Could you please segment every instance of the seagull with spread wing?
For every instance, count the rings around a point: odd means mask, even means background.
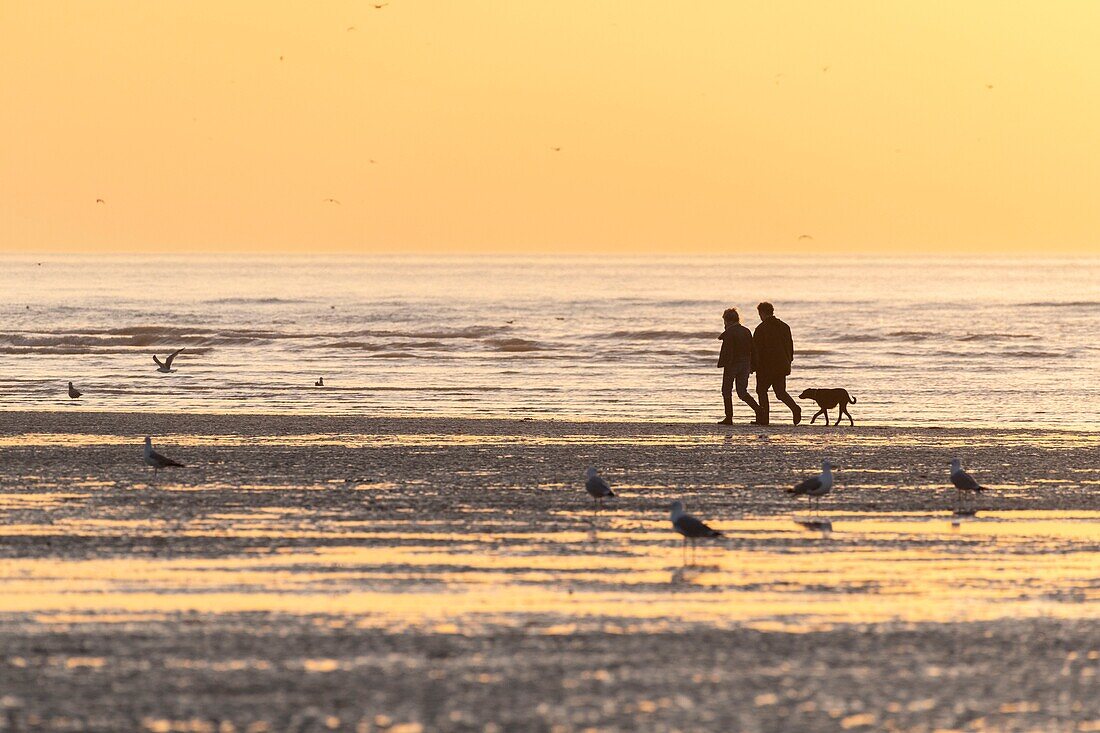
[[[169,373],[177,371],[171,368],[172,363],[176,356],[185,349],[181,348],[167,356],[163,363],[156,355],[153,355],[153,360],[158,366],[157,371],[163,373]]]

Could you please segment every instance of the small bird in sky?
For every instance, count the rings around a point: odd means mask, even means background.
[[[552,150],[555,152],[559,152],[563,149],[560,147],[552,147]]]
[[[322,201],[325,203],[329,203],[337,205],[342,205],[340,201],[334,198],[327,198]]]
[[[722,533],[711,528],[699,519],[685,513],[682,502],[676,501],[671,504],[670,519],[676,532],[682,535],[685,558],[688,541],[691,543],[693,560],[697,538],[720,538],[725,537]]]
[[[176,370],[171,368],[173,361],[179,353],[180,353],[185,349],[181,348],[172,353],[167,356],[164,362],[161,362],[157,355],[153,355],[153,360],[158,366],[157,372],[166,373],[175,372]]]
[[[284,60],[284,56],[280,55],[279,58],[279,60],[280,62]]]
[[[815,239],[811,235],[807,234],[802,234],[798,236],[798,240],[800,241],[805,240],[811,240]]]
[[[101,198],[97,198],[95,202],[98,204],[105,204],[105,200]]]
[[[827,72],[829,71],[831,67],[829,66],[825,66],[823,67],[822,68],[822,73]]]
[[[154,468],[154,475],[156,476],[160,468],[173,467],[184,467],[184,464],[175,461],[155,451],[152,447],[150,436],[145,436],[145,442],[143,460],[148,465]]]
[[[987,90],[991,90],[994,89],[994,85],[992,84],[986,84],[985,87]]]
[[[348,32],[351,32],[357,30],[356,26],[350,26],[346,28],[347,33]]]
[[[377,10],[385,7],[389,5],[388,1],[387,3],[377,4],[373,4],[373,8]]]
[[[833,484],[832,466],[829,460],[825,458],[822,462],[822,472],[818,475],[808,479],[787,490],[787,492],[797,496],[806,495],[809,501],[813,501],[816,505],[822,497],[831,491]]]
[[[321,377],[315,382],[315,386],[321,387],[325,386],[324,384],[323,377]]]
[[[82,397],[82,392],[75,388],[72,381],[68,381],[68,396],[72,399],[76,399]]]
[[[598,475],[597,469],[593,467],[589,467],[586,471],[586,478],[585,487],[590,496],[592,496],[598,509],[602,508],[604,498],[612,498],[617,496],[612,490],[609,484],[605,479]]]

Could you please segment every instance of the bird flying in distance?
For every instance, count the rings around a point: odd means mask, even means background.
[[[806,234],[802,234],[798,236],[798,240],[800,241],[805,240],[814,240],[813,236]]]
[[[327,198],[322,201],[325,203],[329,203],[337,205],[342,205],[340,201],[333,198]]]
[[[101,198],[97,198],[95,202],[98,204],[105,204],[105,200]]]
[[[377,10],[385,7],[389,5],[388,1],[387,3],[377,4],[373,4],[373,8]]]

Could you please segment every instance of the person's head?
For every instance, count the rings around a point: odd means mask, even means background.
[[[740,317],[736,308],[728,308],[723,313],[723,320],[727,325],[731,325],[739,323]]]
[[[774,315],[774,308],[772,304],[766,301],[758,304],[757,308],[760,318],[763,319],[770,317]]]

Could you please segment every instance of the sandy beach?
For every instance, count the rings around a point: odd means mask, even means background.
[[[770,427],[534,421],[2,412],[0,416],[0,625],[3,702],[8,730],[278,731],[306,730],[1011,730],[1088,731],[1100,726],[1096,615],[1100,608],[1100,511],[1095,510],[1100,434],[1026,430]],[[674,498],[728,536],[685,558],[666,515]],[[990,489],[972,502],[978,516],[954,522],[946,463],[956,454]],[[837,463],[837,487],[815,512],[782,490],[815,471],[823,455]],[[621,496],[597,514],[581,483],[585,466],[597,465]],[[143,435],[187,467],[153,475],[140,461]],[[831,521],[832,532],[808,531],[797,518]]]

